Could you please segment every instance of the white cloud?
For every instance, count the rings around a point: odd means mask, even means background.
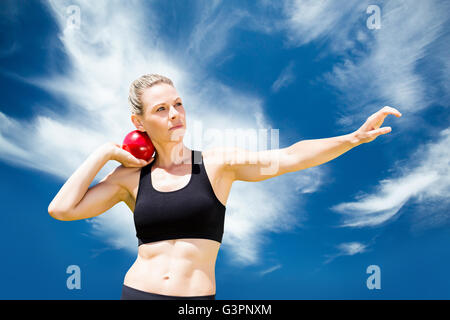
[[[247,15],[246,11],[240,10],[237,6],[230,9],[221,6],[222,1],[216,0],[205,2],[200,1],[197,9],[199,13],[199,20],[196,24],[193,31],[186,44],[188,48],[183,52],[191,55],[191,59],[201,59],[201,63],[205,64],[212,61],[216,64],[225,62],[223,60],[230,58],[230,55],[220,58],[218,63],[217,59],[223,52],[226,49],[232,29],[242,21]]]
[[[381,8],[381,29],[368,29],[366,22],[370,15],[365,10],[374,3],[368,0],[335,1],[331,0],[286,0],[276,4],[265,1],[261,2],[261,6],[269,11],[268,13],[258,11],[258,16],[248,19],[250,28],[272,35],[280,32],[286,37],[285,46],[289,48],[302,46],[313,43],[323,47],[318,58],[333,54],[335,59],[339,59],[330,71],[319,78],[338,89],[342,103],[336,107],[341,108],[342,117],[336,121],[344,133],[352,129],[369,115],[385,105],[395,106],[405,114],[418,113],[434,103],[447,104],[445,98],[450,97],[448,69],[450,58],[450,34],[445,30],[449,20],[447,13],[450,8],[450,4],[436,0],[412,2],[404,0],[398,1],[380,1],[376,4]],[[411,129],[419,119],[413,117],[407,117],[397,124]],[[280,13],[284,18],[275,20],[271,17]]]
[[[342,101],[345,107],[346,116],[339,120],[340,125],[348,124],[343,130],[347,130],[384,105],[394,106],[405,114],[414,114],[419,112],[439,101],[442,97],[434,93],[437,84],[441,82],[441,77],[418,67],[425,61],[432,61],[436,59],[438,52],[429,48],[441,41],[445,31],[444,27],[448,20],[446,6],[434,1],[411,2],[407,1],[384,2],[381,8],[381,28],[377,30],[369,30],[361,24],[352,26],[359,31],[355,39],[350,40],[356,42],[365,49],[343,52],[343,62],[336,64],[331,72],[325,75],[325,79],[342,93]],[[417,119],[413,117],[407,117],[398,124],[404,127],[414,127]],[[450,60],[448,50],[443,54]],[[435,65],[440,64],[437,59]],[[446,39],[450,40],[447,34]],[[446,48],[450,49],[447,43]]]
[[[342,131],[347,132],[366,120],[368,116],[385,105],[393,106],[403,113],[403,118],[395,121],[398,131],[415,130],[423,120],[420,112],[436,103],[448,108],[449,87],[450,35],[447,31],[449,20],[448,15],[450,4],[442,1],[382,1],[377,3],[381,9],[381,29],[372,30],[367,28],[366,20],[369,16],[365,11],[371,1],[330,1],[288,0],[283,3],[283,11],[287,19],[284,28],[290,46],[301,46],[312,42],[324,44],[323,56],[332,53],[341,60],[323,78],[341,92],[342,110],[343,116],[337,121]],[[401,168],[397,167],[392,170],[402,173],[394,177],[381,180],[373,193],[360,195],[355,201],[336,205],[332,209],[343,214],[343,226],[353,227],[378,226],[397,217],[400,210],[407,202],[413,200],[420,204],[427,204],[431,210],[416,210],[415,224],[436,226],[449,220],[448,207],[448,129],[444,129],[440,140],[418,148],[408,161],[404,160]]]
[[[335,259],[340,256],[353,256],[353,255],[366,252],[368,248],[368,245],[358,242],[349,242],[345,243],[342,243],[336,246],[338,250],[338,252],[332,255],[327,255],[328,259],[324,262],[324,264],[328,264],[329,263]]]
[[[307,44],[313,41],[330,41],[329,45],[335,50],[342,50],[352,46],[352,42],[348,36],[358,18],[358,13],[364,14],[366,6],[365,1],[355,0],[346,1],[320,0],[322,1],[310,0],[288,0],[283,3],[283,11],[287,19],[284,27],[288,38],[288,44],[291,46],[299,46]]]
[[[296,184],[295,191],[301,193],[313,193],[317,191],[323,185],[332,183],[334,180],[330,168],[325,166],[321,167],[316,165],[316,167],[312,167],[305,171],[301,171],[293,176],[294,179],[296,179],[295,186]]]
[[[366,248],[366,246],[361,243],[357,242],[352,242],[348,243],[343,243],[338,246],[338,247],[343,255],[355,255],[355,254],[364,252]]]
[[[27,79],[27,81],[46,90],[67,106],[68,114],[56,114],[41,108],[41,113],[27,123],[20,122],[1,113],[0,157],[3,161],[48,173],[60,177],[62,185],[96,147],[108,141],[121,142],[126,133],[135,129],[131,122],[127,102],[128,87],[132,80],[145,73],[161,73],[172,79],[184,100],[187,112],[187,132],[184,140],[188,147],[200,150],[219,145],[219,141],[211,139],[211,128],[222,130],[233,128],[273,128],[264,116],[263,101],[258,97],[232,89],[209,77],[202,65],[183,60],[183,54],[172,54],[161,48],[158,15],[143,7],[139,1],[123,2],[87,1],[76,1],[81,10],[80,29],[66,29],[66,8],[73,3],[69,1],[49,1],[49,7],[61,30],[61,46],[71,61],[66,73],[46,77]],[[262,254],[261,247],[267,240],[266,235],[270,232],[279,232],[299,226],[305,215],[297,206],[300,192],[311,192],[320,186],[320,179],[311,185],[303,183],[303,179],[310,181],[309,174],[321,178],[320,170],[299,173],[292,173],[257,183],[235,182],[228,199],[223,248],[231,253],[229,259],[242,266],[259,262]],[[92,234],[115,249],[124,249],[134,254],[137,250],[133,218],[127,206],[119,204],[100,216],[86,220],[92,227]],[[202,62],[202,47],[204,39],[208,39],[215,30],[210,28],[210,34],[194,33],[195,43],[192,52],[198,55],[194,61]],[[117,166],[117,162],[110,161],[100,171],[94,181],[98,181]],[[216,56],[225,45],[218,43],[212,53]],[[9,134],[25,130],[28,134],[24,136]],[[199,133],[195,131],[200,123],[204,130]]]
[[[133,215],[125,203],[121,202],[106,212],[94,218],[92,218],[85,220],[92,226],[91,234],[99,239],[104,238],[108,244],[114,249],[124,249],[132,252],[136,252],[138,244],[138,241],[135,235]]]
[[[266,275],[267,274],[275,271],[281,268],[283,266],[279,264],[276,265],[269,268],[259,272],[259,275],[262,276]]]
[[[397,217],[402,207],[408,201],[412,201],[418,206],[415,212],[415,223],[423,227],[433,227],[450,222],[450,213],[448,209],[450,202],[448,196],[450,192],[450,140],[450,129],[446,129],[441,132],[439,140],[420,147],[410,158],[412,163],[407,167],[395,166],[392,171],[402,173],[397,177],[380,181],[373,194],[361,195],[353,202],[342,203],[334,206],[330,209],[343,214],[343,227],[371,227],[378,226]]]
[[[272,85],[271,89],[272,89],[273,92],[277,92],[283,87],[285,87],[292,83],[295,79],[294,68],[295,63],[292,60],[282,71],[281,73]]]

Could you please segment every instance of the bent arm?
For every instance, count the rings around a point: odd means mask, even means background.
[[[91,183],[100,170],[111,158],[111,147],[109,143],[107,143],[95,150],[72,175],[65,183],[54,198],[49,205],[48,210],[49,214],[56,219],[60,220],[64,220],[68,217],[65,217],[66,214],[73,211],[83,198],[88,190]]]

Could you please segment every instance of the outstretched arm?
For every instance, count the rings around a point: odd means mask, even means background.
[[[354,147],[364,143],[370,142],[380,135],[391,132],[391,127],[384,127],[380,128],[386,116],[390,114],[400,117],[401,113],[394,108],[386,106],[377,112],[368,117],[365,123],[357,130],[349,134],[329,138],[306,140],[300,141],[286,148],[281,149],[257,151],[250,151],[238,148],[234,148],[226,150],[221,150],[222,157],[224,165],[224,169],[232,175],[233,180],[250,181],[257,182],[281,175],[288,172],[294,172],[323,164],[335,158],[348,151]]]

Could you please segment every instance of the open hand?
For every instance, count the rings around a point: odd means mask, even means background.
[[[358,130],[353,133],[358,140],[360,144],[370,142],[377,138],[380,135],[385,134],[391,132],[391,127],[380,127],[383,123],[387,115],[391,114],[396,116],[400,118],[402,114],[396,109],[388,106],[384,106],[384,107],[375,113],[368,117],[366,121]]]

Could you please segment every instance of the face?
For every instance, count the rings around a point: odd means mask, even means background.
[[[181,99],[175,88],[170,85],[164,83],[160,83],[144,90],[141,99],[142,104],[144,108],[142,116],[132,114],[132,120],[137,129],[142,131],[146,131],[152,141],[162,142],[173,141],[171,142],[182,140],[186,129],[185,110]],[[172,128],[179,125],[182,126],[178,128]]]

